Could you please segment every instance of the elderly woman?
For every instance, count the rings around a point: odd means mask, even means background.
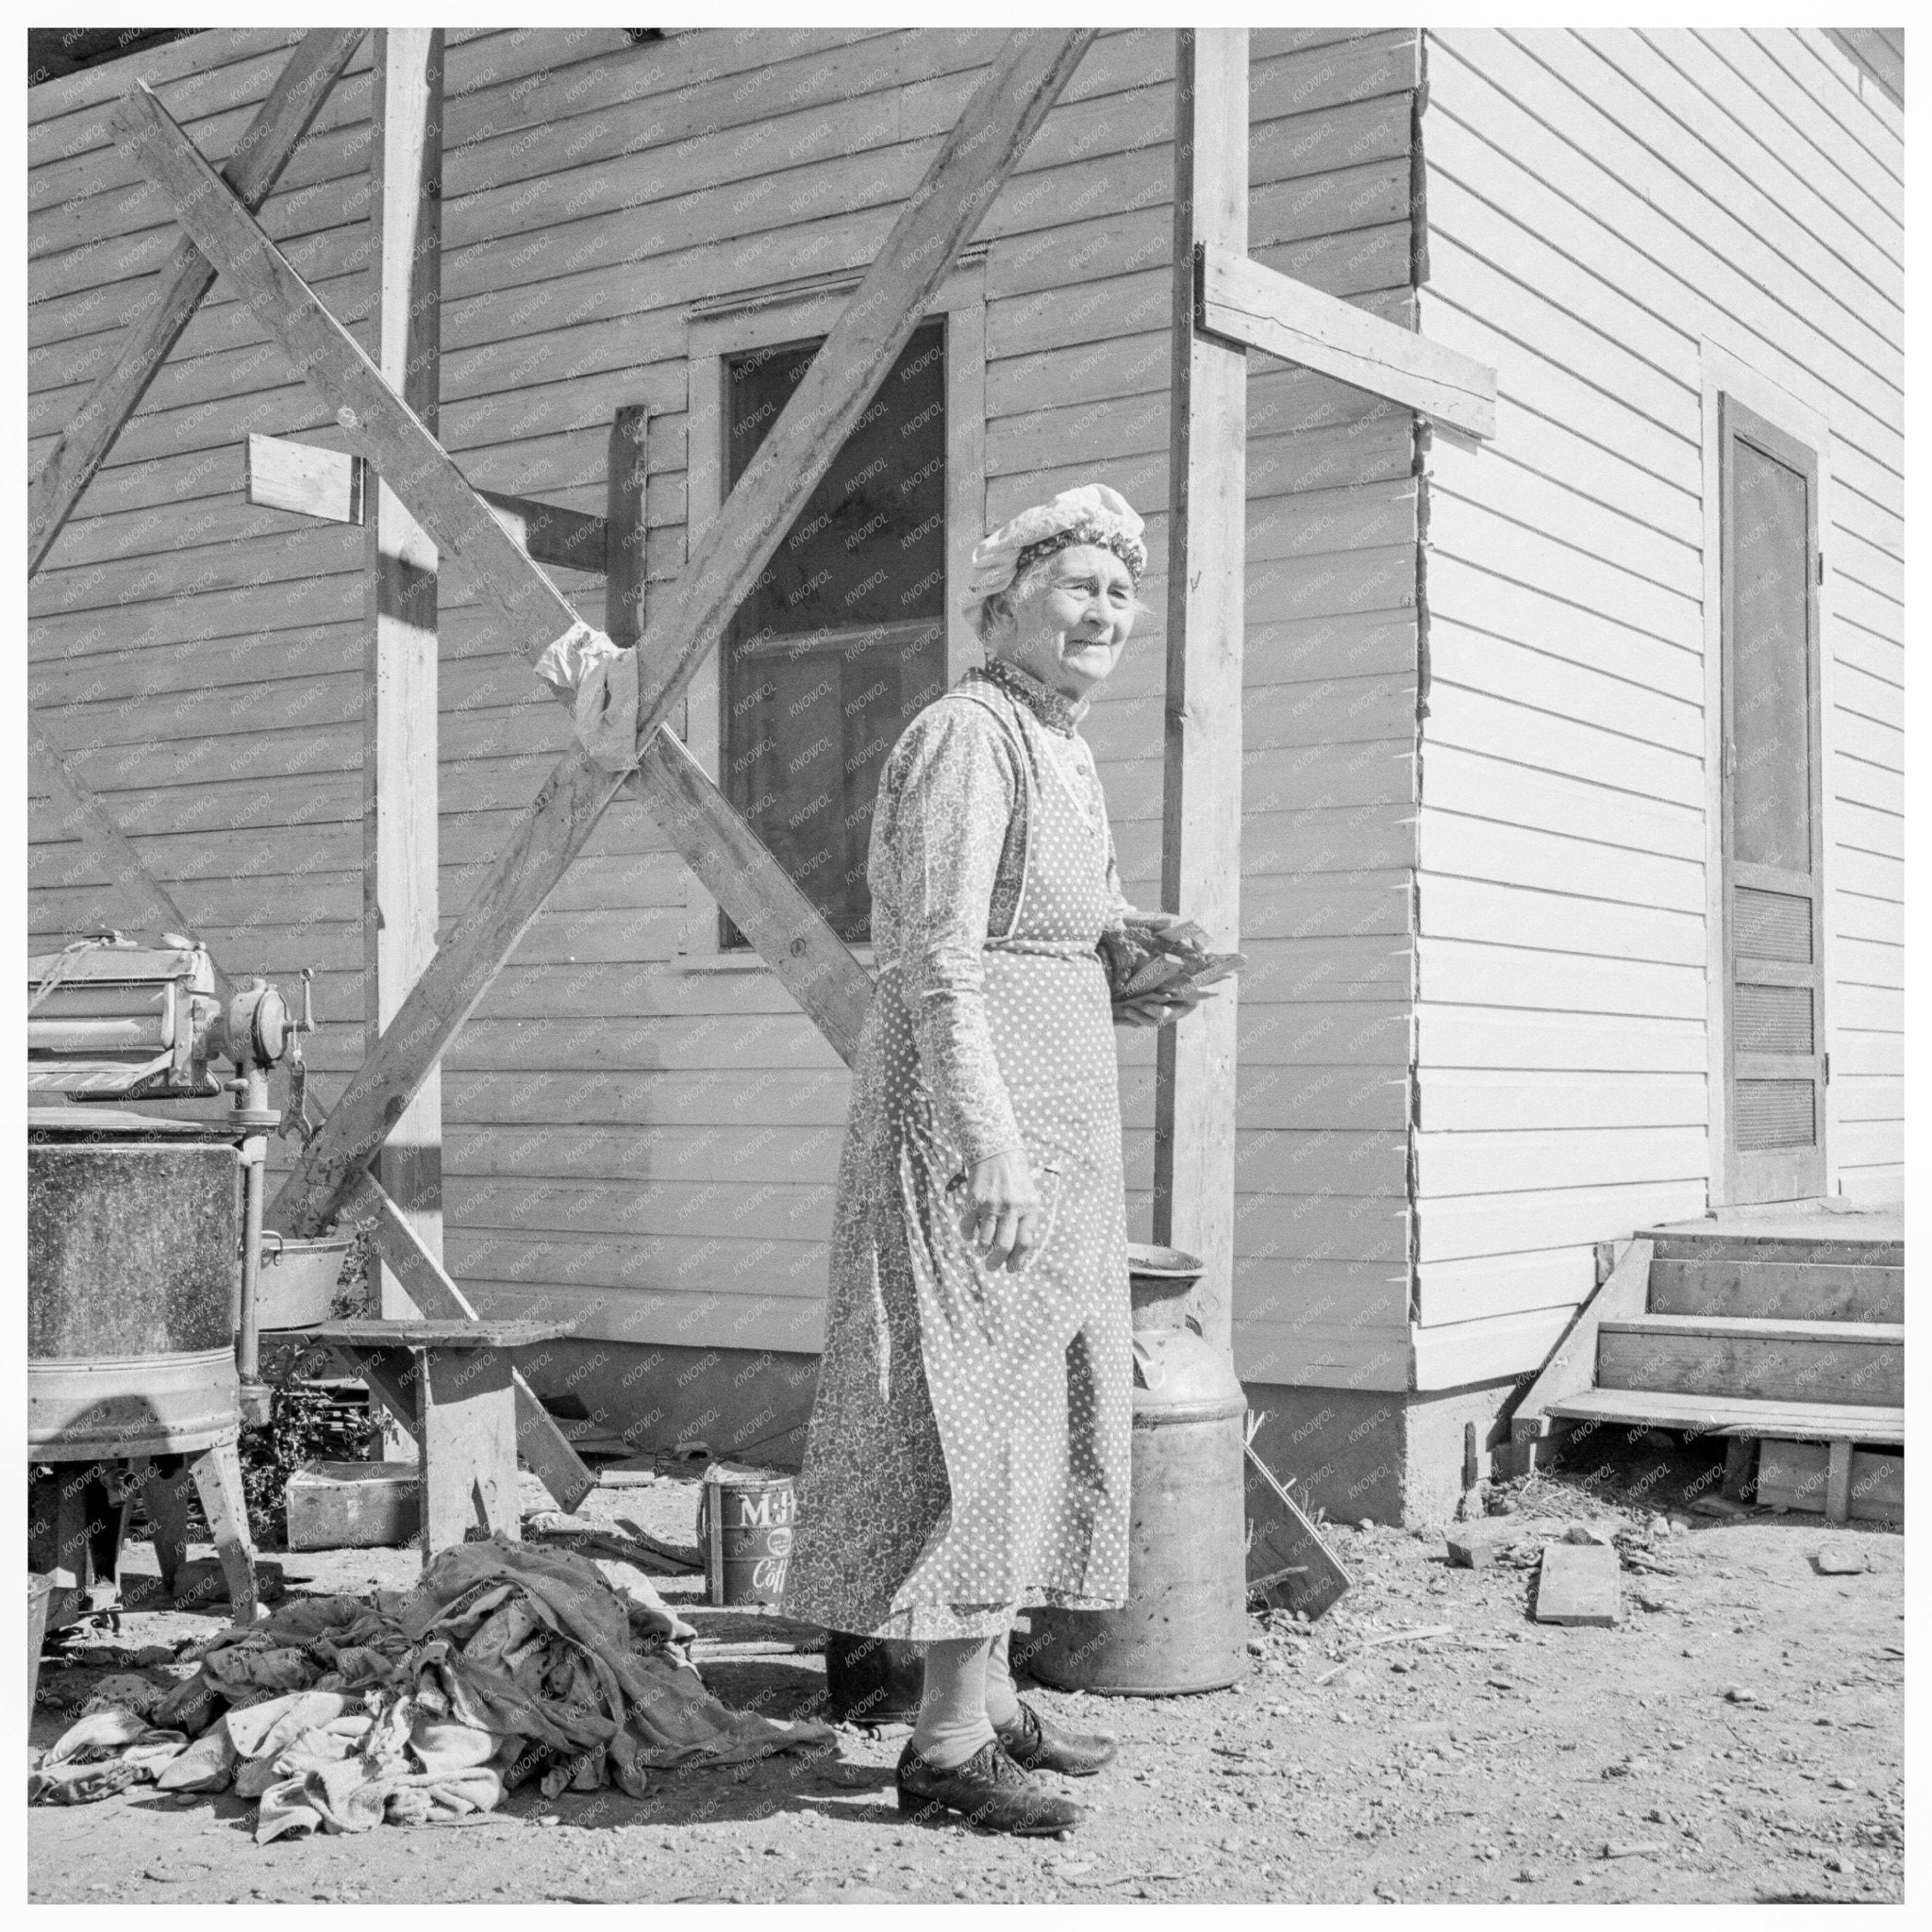
[[[924,1695],[896,1775],[902,1810],[954,1809],[994,1830],[1056,1834],[1078,1821],[1080,1808],[1029,1777],[1029,1770],[1091,1774],[1114,1755],[1111,1739],[1063,1734],[1016,1697],[1006,1657],[1013,1615],[1024,1606],[1116,1608],[1126,1600],[1131,1365],[1121,1125],[1108,982],[1096,945],[1126,917],[1100,781],[1078,725],[1091,693],[1116,666],[1137,615],[1142,521],[1113,490],[1090,484],[1024,512],[974,551],[972,613],[989,659],[911,721],[884,766],[867,864],[879,981],[861,1036],[839,1179],[825,1346],[807,1450],[787,1611],[836,1629],[924,1643]]]

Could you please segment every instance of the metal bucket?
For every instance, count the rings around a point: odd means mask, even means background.
[[[30,1459],[57,1462],[185,1452],[235,1439],[240,1424],[234,1339],[240,1294],[240,1156],[232,1131],[105,1109],[31,1109],[27,1135],[28,1452]]]
[[[825,1651],[827,1714],[832,1721],[874,1724],[911,1722],[917,1718],[924,1684],[924,1644],[912,1641],[828,1630]]]
[[[707,1470],[701,1485],[696,1541],[704,1556],[708,1602],[714,1605],[754,1604],[776,1607],[782,1596],[793,1541],[796,1501],[793,1477],[773,1471],[714,1463]]]
[[[306,1327],[328,1321],[331,1315],[335,1293],[352,1241],[346,1235],[296,1240],[264,1229],[256,1301],[258,1329],[265,1331]]]
[[[1031,1634],[1012,1640],[1012,1662],[1046,1684],[1107,1694],[1159,1695],[1225,1689],[1247,1673],[1243,1463],[1245,1395],[1228,1357],[1200,1337],[1186,1306],[1202,1264],[1180,1251],[1135,1246],[1130,1251],[1134,1369],[1128,1602],[1121,1609],[1096,1612],[1043,1607],[1031,1612]]]

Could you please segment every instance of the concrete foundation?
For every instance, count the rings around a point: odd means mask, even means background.
[[[1452,1521],[1461,1494],[1466,1424],[1475,1424],[1479,1476],[1491,1474],[1491,1448],[1507,1440],[1507,1428],[1497,1415],[1518,1391],[1514,1379],[1446,1391],[1406,1393],[1260,1384],[1245,1385],[1251,1410],[1265,1417],[1254,1439],[1255,1451],[1281,1480],[1297,1484],[1296,1494],[1337,1520],[1355,1523],[1364,1519],[1410,1526]]]
[[[1465,1424],[1476,1425],[1479,1474],[1491,1474],[1491,1449],[1507,1441],[1507,1425],[1496,1420],[1519,1384],[1504,1380],[1448,1391],[1403,1393],[1260,1384],[1245,1385],[1250,1407],[1265,1417],[1254,1444],[1270,1468],[1334,1519],[1418,1525],[1451,1521],[1462,1491]],[[819,1367],[816,1356],[570,1340],[525,1352],[519,1363],[541,1398],[649,1454],[681,1441],[702,1441],[720,1457],[794,1471],[800,1466]]]
[[[518,1364],[541,1399],[560,1415],[581,1416],[609,1436],[623,1436],[641,1454],[654,1453],[681,1441],[703,1441],[717,1457],[795,1472],[799,1468],[819,1370],[816,1355],[565,1340],[520,1353]]]

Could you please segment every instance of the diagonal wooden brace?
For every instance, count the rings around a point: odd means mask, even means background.
[[[505,620],[512,646],[530,658],[580,622],[567,599],[505,529],[430,430],[387,382],[372,358],[324,306],[143,83],[124,99],[111,117],[116,132],[172,202],[183,229],[234,288],[311,385],[336,411],[337,423],[355,452],[367,459],[441,549],[460,558]]]
[[[666,757],[652,736],[824,473],[955,258],[1073,72],[1092,32],[1016,33],[992,66],[751,468],[737,486],[679,581],[674,609],[625,663],[639,679],[639,758]],[[150,92],[136,92],[116,120],[175,203],[179,218],[337,411],[344,431],[441,546],[466,558],[504,610],[518,647],[534,653],[566,633],[575,620],[565,599],[506,535],[442,450],[218,181]],[[275,1200],[276,1224],[291,1234],[327,1225],[350,1186],[524,934],[622,781],[577,745],[560,761],[459,924],[425,971]],[[772,965],[823,1025],[826,993],[841,985],[848,1011],[863,971],[808,906],[802,952],[788,944]],[[665,786],[702,807],[691,820],[729,828],[735,815],[702,773],[699,785],[671,758]],[[850,963],[818,966],[828,941]]]
[[[161,272],[159,299],[142,319],[132,325],[114,364],[102,375],[30,483],[28,502],[28,575],[40,568],[82,495],[216,278],[216,269],[185,236]],[[312,29],[299,43],[221,172],[241,204],[251,211],[260,207],[363,37],[364,28]]]

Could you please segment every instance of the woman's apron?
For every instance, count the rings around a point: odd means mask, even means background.
[[[992,711],[1017,743],[1028,791],[1024,870],[1011,926],[984,949],[984,999],[993,1048],[1041,1197],[1039,1244],[1019,1272],[987,1270],[958,1229],[963,1176],[933,1134],[924,1093],[895,1093],[898,1206],[903,1215],[926,1388],[943,1453],[950,1495],[943,1515],[891,1600],[916,1626],[918,1606],[1009,1607],[1034,1602],[1102,1608],[1126,1599],[1131,1390],[1126,1246],[1117,1062],[1108,988],[1095,948],[1107,910],[1108,833],[1097,791],[1090,810],[1079,774],[1061,768],[1048,729],[968,685],[960,691]],[[882,1002],[910,1036],[902,1003]]]

